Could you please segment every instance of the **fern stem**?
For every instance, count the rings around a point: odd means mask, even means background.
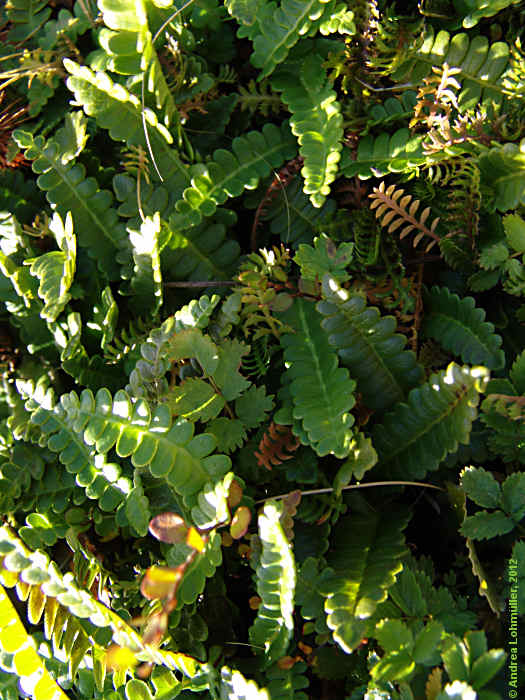
[[[344,486],[341,490],[355,489],[379,486],[401,485],[412,486],[420,486],[445,491],[443,488],[438,486],[421,482],[405,481],[381,481],[377,482],[371,482],[363,484],[356,484]],[[310,495],[314,495],[335,492],[333,486],[328,488],[318,489],[306,491],[301,491],[301,496]],[[273,496],[258,500],[255,504],[263,503],[269,500],[280,500],[290,495],[287,493],[276,496]]]

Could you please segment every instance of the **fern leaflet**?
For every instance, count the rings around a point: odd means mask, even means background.
[[[355,402],[353,394],[355,383],[349,376],[347,370],[339,367],[336,353],[330,346],[320,323],[321,319],[313,304],[297,298],[292,307],[281,316],[292,329],[294,333],[284,333],[281,337],[281,344],[284,349],[284,357],[287,368],[284,374],[284,381],[288,386],[291,396],[293,418],[300,423],[300,431],[295,424],[293,430],[304,444],[310,444],[321,457],[329,453],[341,458],[348,454],[352,435],[353,416],[349,412]],[[303,433],[308,436],[306,442]]]
[[[262,552],[256,572],[257,578],[257,590],[262,602],[258,610],[257,617],[249,632],[251,643],[264,647],[267,663],[270,664],[283,656],[286,652],[294,627],[293,617],[295,582],[295,564],[291,547],[283,531],[280,521],[282,510],[282,504],[275,502],[268,502],[259,518],[259,534],[262,545]]]
[[[304,166],[301,172],[305,180],[304,192],[310,195],[310,200],[314,207],[321,207],[330,191],[330,185],[336,177],[342,147],[343,131],[341,109],[331,83],[327,78],[326,71],[322,68],[323,60],[318,54],[310,54],[303,63],[299,82],[293,74],[277,75],[272,81],[272,86],[276,89],[281,90],[283,99],[292,113],[291,123],[292,131],[296,135],[301,146],[300,153],[304,160]]]
[[[462,299],[449,291],[446,287],[440,288],[436,286],[424,294],[424,303],[425,311],[422,327],[423,333],[437,341],[446,349],[461,357],[464,362],[474,364],[481,364],[493,370],[501,369],[505,363],[505,356],[501,348],[502,338],[495,332],[494,325],[485,321],[485,311],[476,307],[473,297],[466,297]]]
[[[334,639],[346,653],[351,653],[360,643],[362,638],[367,635],[367,619],[375,613],[376,605],[387,598],[387,590],[395,581],[395,577],[403,568],[400,559],[406,552],[402,530],[406,527],[409,517],[407,513],[389,513],[354,514],[339,521],[334,540],[331,544],[331,552],[328,556],[328,565],[332,568],[325,572],[318,585],[321,593],[325,596],[325,608],[328,626],[332,631]]]
[[[488,380],[488,369],[481,367],[464,367],[451,363],[447,369],[432,375],[424,385],[411,391],[406,403],[397,404],[384,418],[383,423],[375,426],[372,432],[373,444],[379,456],[378,470],[383,469],[394,479],[422,478],[428,471],[436,470],[447,454],[456,451],[459,442],[464,443],[468,441],[472,424],[477,416],[478,394],[484,391]]]
[[[366,405],[373,410],[382,411],[404,398],[407,391],[417,385],[423,377],[422,369],[417,363],[414,353],[403,349],[406,342],[405,336],[395,333],[396,323],[393,316],[381,317],[377,308],[367,307],[365,299],[358,295],[353,295],[341,288],[333,278],[327,276],[323,281],[323,300],[317,304],[318,311],[325,317],[321,324],[327,333],[330,345],[335,348],[345,365],[349,368],[351,376],[357,381],[357,390],[362,393]]]

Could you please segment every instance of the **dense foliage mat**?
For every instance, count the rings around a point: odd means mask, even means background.
[[[8,0],[0,9],[0,691],[5,699],[142,700],[200,697],[204,700],[447,700],[494,700],[525,695],[519,629],[525,605],[525,106],[524,3],[517,0],[83,0]]]

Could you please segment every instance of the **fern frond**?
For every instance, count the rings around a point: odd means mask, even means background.
[[[436,33],[430,28],[421,47],[413,52],[409,57],[391,76],[394,81],[404,82],[408,80],[418,84],[432,72],[432,68],[441,66],[445,63],[460,70],[455,76],[461,85],[461,90],[458,97],[458,107],[460,111],[465,111],[485,102],[501,103],[504,90],[500,82],[509,64],[509,46],[503,42],[496,42],[490,45],[486,36],[478,35],[471,38],[465,32],[451,36],[445,29]]]
[[[493,193],[493,207],[501,212],[505,212],[515,208],[519,205],[525,203],[525,138],[519,145],[511,143],[497,146],[480,156],[478,163],[482,178],[482,183],[489,187]]]
[[[471,28],[477,25],[480,20],[487,17],[492,17],[504,9],[519,2],[519,0],[469,0],[469,3],[464,7],[463,12],[467,11],[462,23],[464,28]]]
[[[282,92],[283,101],[287,104],[292,115],[290,122],[293,132],[298,138],[300,146],[300,153],[304,161],[304,166],[301,172],[304,178],[304,192],[310,195],[310,200],[314,207],[321,207],[330,191],[330,185],[336,177],[343,138],[343,125],[340,104],[324,69],[322,57],[316,54],[310,54],[303,62],[298,82],[295,74],[285,74],[274,78],[271,85]]]
[[[228,471],[230,461],[226,456],[212,455],[216,446],[214,437],[205,434],[194,436],[193,424],[182,419],[173,424],[168,408],[162,404],[152,411],[144,398],[133,404],[125,391],[118,391],[113,399],[108,390],[100,389],[95,398],[90,390],[84,390],[80,396],[72,392],[61,397],[60,403],[53,404],[52,395],[26,386],[27,406],[32,413],[31,422],[41,427],[51,450],[60,452],[60,459],[72,473],[82,474],[81,479],[87,479],[90,486],[87,493],[98,497],[102,509],[112,510],[124,499],[125,491],[130,489],[129,480],[120,480],[120,469],[116,466],[104,469],[104,455],[114,446],[119,457],[130,457],[134,467],[148,467],[152,476],[164,479],[177,492],[189,501],[213,477],[221,476]]]
[[[485,314],[484,310],[475,306],[475,300],[471,297],[461,298],[457,295],[452,293],[445,287],[440,288],[435,286],[424,294],[424,307],[425,311],[422,324],[422,332],[429,337],[437,341],[447,350],[460,357],[464,363],[484,365],[492,370],[501,369],[505,363],[505,357],[501,347],[502,339],[495,331],[493,324],[485,321]]]
[[[75,164],[71,161],[64,164],[61,159],[61,151],[58,143],[51,139],[46,142],[42,136],[33,137],[31,133],[18,130],[13,135],[18,145],[24,148],[26,157],[33,161],[33,171],[39,175],[37,182],[40,188],[45,191],[49,203],[54,206],[64,219],[68,211],[72,215],[79,245],[85,248],[90,256],[96,260],[101,270],[111,280],[118,278],[118,267],[115,259],[116,251],[125,236],[125,232],[112,205],[113,197],[108,190],[100,190],[95,178],[87,177],[83,164]]]
[[[327,559],[330,568],[320,583],[320,591],[325,598],[325,610],[327,614],[327,623],[337,644],[347,653],[351,653],[361,642],[362,638],[367,636],[367,621],[373,614],[378,604],[387,598],[387,589],[396,581],[396,576],[403,568],[400,558],[407,552],[402,532],[409,520],[408,513],[354,514],[340,520]]]
[[[313,36],[323,21],[331,15],[334,5],[331,0],[305,0],[301,2],[294,0],[284,0],[279,8],[273,5],[257,17],[256,27],[253,40],[253,52],[250,60],[254,66],[260,69],[258,79],[260,80],[270,75],[278,65],[285,60],[291,48],[304,36]]]
[[[13,663],[18,676],[24,680],[24,685],[27,690],[28,684],[32,686],[31,694],[34,700],[67,700],[67,696],[60,687],[46,668],[43,661],[38,654],[32,638],[25,629],[12,602],[9,598],[3,586],[0,585],[0,642],[4,653],[14,654]],[[37,673],[38,680],[33,684],[27,679]],[[35,619],[34,624],[39,621]]]
[[[422,141],[423,137],[419,135],[411,136],[407,128],[400,128],[391,136],[385,132],[376,137],[369,134],[359,139],[356,157],[353,161],[349,148],[343,151],[340,167],[341,174],[345,177],[350,178],[357,175],[362,179],[367,179],[371,177],[381,177],[390,172],[402,172],[410,173],[416,171],[419,166],[425,164],[426,160],[422,147]]]
[[[267,221],[272,234],[279,236],[282,243],[295,249],[302,243],[311,244],[315,235],[319,235],[323,228],[323,224],[330,221],[336,210],[336,202],[332,199],[326,199],[322,207],[318,208],[313,206],[308,196],[304,193],[300,177],[294,177],[283,190],[279,187],[273,190],[274,195],[266,213],[262,217],[263,221]]]
[[[135,350],[140,343],[145,341],[151,329],[151,322],[147,322],[142,317],[129,322],[127,327],[116,330],[112,338],[105,344],[101,344],[101,347],[104,351],[104,358],[109,362],[117,362],[129,355]]]
[[[130,288],[133,298],[133,305],[137,314],[141,315],[149,312],[154,318],[162,305],[163,297],[162,275],[160,260],[160,239],[161,228],[160,215],[145,218],[140,227],[140,232],[128,228],[129,239],[132,249],[134,264],[133,275],[130,281]]]
[[[404,189],[397,189],[395,185],[390,185],[385,191],[385,183],[381,182],[379,187],[374,187],[373,193],[368,196],[372,199],[370,208],[375,211],[376,218],[380,220],[381,226],[388,227],[388,233],[392,233],[403,227],[398,237],[402,239],[412,232],[417,231],[412,244],[415,248],[425,236],[432,239],[425,248],[426,253],[441,239],[434,231],[439,223],[439,216],[434,219],[429,228],[426,223],[431,211],[430,207],[426,207],[416,219],[417,212],[420,205],[420,200],[412,200],[412,195],[404,195]]]
[[[395,332],[396,322],[393,316],[381,317],[377,308],[367,306],[366,301],[362,296],[351,294],[339,286],[335,280],[328,276],[323,281],[323,300],[317,304],[318,311],[325,317],[321,324],[326,333],[331,347],[335,349],[357,383],[357,389],[363,396],[365,404],[373,410],[383,411],[395,403],[402,400],[408,391],[420,382],[423,376],[422,368],[418,365],[414,353],[403,349],[406,343],[405,337]]]
[[[365,127],[361,132],[361,136],[367,135],[372,127],[379,126],[383,127],[398,121],[405,123],[407,119],[413,115],[415,106],[417,101],[417,93],[411,90],[405,90],[400,97],[390,97],[382,102],[373,105],[369,110],[367,116],[367,122]]]
[[[75,272],[76,262],[76,241],[73,231],[73,224],[70,211],[68,212],[64,224],[59,214],[55,213],[49,228],[54,235],[60,251],[52,251],[32,260],[26,260],[25,264],[30,264],[30,273],[39,278],[39,287],[38,294],[44,302],[44,306],[41,312],[41,316],[50,321],[55,321],[70,299],[69,289],[72,283]]]
[[[7,527],[1,527],[0,531],[1,555],[0,578],[2,585],[9,587],[15,586],[19,581],[37,589],[37,594],[45,598],[43,613],[47,605],[46,627],[58,647],[63,636],[65,645],[66,636],[72,643],[78,635],[83,640],[87,636],[82,627],[82,620],[88,620],[94,627],[93,638],[96,646],[107,649],[107,635],[101,631],[109,629],[116,644],[132,650],[138,661],[152,662],[182,673],[185,677],[190,678],[202,672],[206,673],[206,667],[187,655],[162,650],[157,647],[144,643],[139,634],[118,615],[76,584],[70,573],[62,575],[58,566],[42,551],[31,552]],[[103,683],[105,672],[103,670],[101,681]]]
[[[481,187],[481,173],[475,158],[461,160],[454,169],[449,182],[453,192],[448,213],[446,218],[448,225],[454,227],[440,243],[440,248],[446,262],[453,268],[462,267],[468,270],[472,261],[472,253],[479,230],[479,223],[482,200]],[[451,244],[455,244],[459,249],[458,253],[450,250]]]
[[[266,689],[259,689],[254,681],[247,681],[244,677],[238,670],[233,670],[225,666],[221,667],[221,692],[226,699],[231,700],[271,700]]]
[[[252,79],[248,82],[247,87],[239,85],[238,90],[239,90],[238,105],[242,111],[247,111],[252,115],[258,112],[263,116],[268,118],[272,114],[278,114],[282,109],[282,102],[280,97],[272,92],[269,82],[265,80],[259,83]]]
[[[379,456],[379,464],[376,470],[384,470],[392,478],[421,478],[429,471],[436,470],[447,454],[455,451],[459,443],[467,443],[473,421],[477,417],[478,394],[484,391],[488,380],[488,370],[481,367],[472,368],[451,363],[447,369],[432,375],[424,385],[411,391],[406,402],[398,404],[385,416],[382,424],[374,426],[372,433],[373,444]]]
[[[454,76],[460,72],[459,68],[450,67],[446,62],[440,67],[433,66],[432,71],[433,75],[426,77],[423,81],[423,85],[419,88],[413,116],[408,128],[415,126],[419,121],[423,121],[430,128],[434,127],[438,115],[444,112],[448,118],[453,108],[458,110],[457,93],[462,88]]]
[[[272,422],[267,431],[260,440],[258,451],[253,454],[257,459],[257,464],[271,471],[273,466],[280,464],[285,460],[291,459],[294,456],[290,453],[298,449],[300,442],[292,436],[291,430],[287,427],[278,425]]]
[[[134,75],[140,72],[147,91],[154,95],[157,109],[161,111],[164,122],[168,128],[177,117],[177,109],[162,69],[154,44],[148,20],[146,0],[122,0],[118,3],[107,0],[99,0],[98,4],[104,23],[110,29],[102,29],[99,34],[99,43],[109,56],[108,66],[109,70],[125,75]],[[169,6],[162,9],[169,18]],[[157,22],[162,18],[157,17]]]
[[[281,344],[284,350],[284,358],[287,368],[284,373],[284,383],[288,384],[291,395],[293,419],[300,421],[301,431],[306,433],[308,437],[306,443],[294,424],[293,431],[304,444],[310,444],[320,457],[330,453],[341,459],[349,453],[354,418],[349,412],[355,403],[353,392],[356,384],[349,376],[348,371],[338,366],[337,354],[330,345],[321,325],[321,317],[317,312],[313,304],[297,298],[292,306],[282,317],[295,332],[281,335]]]
[[[170,225],[176,230],[183,231],[200,223],[203,216],[212,216],[219,205],[224,203],[229,197],[237,197],[246,189],[255,189],[261,177],[266,177],[272,169],[280,167],[284,161],[291,160],[296,154],[296,145],[286,121],[280,128],[270,123],[265,124],[261,132],[252,131],[232,141],[232,152],[221,149],[214,151],[211,162],[194,165],[190,169],[192,186],[184,190],[183,198],[176,203],[176,212],[170,219]]]
[[[164,266],[170,270],[170,279],[175,280],[221,280],[230,278],[238,262],[240,251],[240,247],[236,240],[228,235],[228,229],[237,221],[234,211],[223,209],[215,209],[213,214],[200,224],[194,226],[189,222],[183,227],[180,220],[186,218],[177,213],[171,216],[168,222],[163,228],[167,238],[167,243],[162,252]],[[202,216],[199,210],[198,217]]]
[[[113,82],[106,73],[100,72],[95,74],[86,66],[82,66],[69,59],[64,59],[64,66],[70,75],[67,81],[67,86],[88,116],[93,116],[100,127],[108,129],[111,139],[127,142],[128,147],[141,146],[149,151],[145,133],[147,128],[148,137],[160,175],[166,186],[178,193],[190,184],[191,178],[187,168],[180,159],[175,148],[168,147],[174,141],[169,131],[161,124],[153,111],[147,108],[142,112],[140,100],[129,92],[121,85]]]
[[[295,562],[290,544],[283,531],[280,521],[283,505],[273,500],[265,504],[263,513],[259,517],[258,522],[262,551],[256,571],[257,583],[257,591],[262,603],[258,609],[256,619],[249,631],[250,640],[253,644],[264,648],[267,663],[270,664],[283,656],[286,652],[294,627],[293,617],[295,584]]]

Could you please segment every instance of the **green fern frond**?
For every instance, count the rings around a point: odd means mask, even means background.
[[[236,221],[236,216],[233,211],[224,209],[216,209],[213,214],[199,225],[193,226],[189,224],[185,226],[181,226],[181,215],[177,213],[170,217],[168,223],[165,227],[167,236],[167,244],[163,251],[163,265],[170,270],[170,279],[177,280],[222,280],[231,276],[238,262],[240,253],[240,247],[237,241],[228,236],[228,230]],[[198,212],[199,218],[202,213]]]
[[[286,74],[274,77],[272,83],[273,89],[281,90],[283,100],[288,106],[292,114],[290,122],[293,132],[298,138],[300,146],[300,153],[304,160],[304,165],[301,172],[305,180],[304,192],[310,195],[310,200],[314,207],[321,207],[330,191],[330,185],[336,177],[342,147],[343,131],[343,123],[340,106],[331,82],[322,66],[323,60],[318,54],[309,54],[303,62],[299,82],[294,74]]]
[[[492,17],[506,8],[514,4],[518,4],[519,0],[468,0],[461,10],[468,13],[463,18],[463,28],[471,28],[477,25],[480,20],[487,17]]]
[[[107,129],[112,139],[126,142],[128,147],[141,146],[149,152],[147,138],[151,147],[159,173],[166,186],[178,193],[190,184],[191,178],[187,168],[180,159],[175,148],[168,147],[174,141],[169,131],[161,124],[153,111],[146,107],[143,112],[139,99],[127,91],[125,87],[112,81],[106,73],[101,72],[95,73],[86,66],[82,66],[69,59],[64,59],[64,66],[70,75],[67,81],[67,86],[88,116],[93,116],[100,127]]]
[[[232,143],[232,152],[221,149],[214,151],[211,162],[194,165],[190,169],[192,186],[184,190],[183,198],[176,203],[176,212],[170,219],[170,225],[176,230],[183,231],[200,223],[203,216],[210,216],[215,213],[217,206],[224,203],[229,197],[237,197],[246,189],[254,189],[261,178],[266,177],[272,169],[281,166],[283,162],[291,160],[296,154],[296,145],[286,121],[280,128],[270,123],[265,124],[261,132],[252,131],[241,137],[236,137]]]
[[[258,111],[261,115],[268,117],[272,114],[278,114],[282,109],[282,102],[279,96],[272,93],[268,81],[263,81],[259,83],[252,79],[248,83],[246,88],[240,84],[238,88],[239,92],[238,105],[242,111],[247,111],[253,115]]]
[[[122,75],[133,75],[141,73],[147,91],[155,96],[157,109],[162,111],[164,122],[168,128],[177,117],[176,106],[165,77],[154,45],[147,14],[148,4],[145,0],[122,0],[118,3],[107,0],[99,0],[98,4],[104,23],[110,29],[102,29],[99,34],[99,43],[109,56],[108,69]],[[161,7],[169,18],[169,6]]]
[[[334,5],[333,0],[284,0],[279,8],[273,5],[258,16],[252,33],[254,50],[251,59],[252,64],[260,70],[258,78],[259,80],[271,74],[277,66],[285,60],[291,48],[304,36],[313,36],[323,21],[331,15]]]
[[[138,661],[150,662],[164,666],[181,673],[188,679],[202,673],[206,674],[206,666],[186,655],[162,650],[157,647],[144,643],[138,633],[117,614],[75,583],[71,574],[62,575],[58,566],[42,551],[32,552],[5,526],[0,529],[0,582],[7,587],[13,587],[20,582],[28,584],[29,588],[36,588],[41,602],[44,597],[44,608],[40,602],[42,615],[46,604],[49,608],[45,626],[57,647],[64,635],[64,645],[68,638],[71,644],[67,646],[71,652],[75,637],[85,638],[81,620],[89,621],[94,627],[93,638],[96,646],[107,649],[107,637],[106,630],[109,629],[115,643],[133,651]],[[15,648],[19,648],[21,640],[17,640]],[[103,684],[105,672],[103,669],[101,680]],[[31,593],[27,587],[26,592]]]
[[[381,317],[377,308],[367,306],[365,299],[361,296],[351,294],[339,286],[335,280],[328,276],[323,281],[323,300],[317,304],[318,311],[325,317],[321,324],[326,333],[331,347],[337,351],[343,362],[349,369],[351,377],[357,381],[357,390],[362,393],[365,404],[371,409],[382,412],[393,404],[403,400],[407,392],[419,383],[423,377],[422,368],[418,365],[414,353],[403,349],[406,344],[406,338],[400,334],[395,333],[396,323],[393,316]]]
[[[519,144],[507,143],[493,148],[481,155],[478,162],[482,177],[482,183],[491,189],[493,193],[493,208],[505,212],[525,203],[525,138]]]
[[[4,587],[0,585],[0,641],[4,654],[14,654],[13,662],[18,676],[24,679],[27,688],[27,679],[36,673],[38,678],[37,682],[33,684],[31,694],[34,700],[67,700],[67,696],[60,687],[46,668],[42,659],[38,654],[32,638],[25,629],[12,602],[5,591]]]
[[[271,501],[265,504],[264,510],[258,521],[262,550],[256,571],[257,583],[257,591],[262,603],[258,609],[256,620],[249,631],[250,641],[258,647],[263,647],[268,665],[285,655],[294,627],[293,613],[294,607],[295,575],[295,563],[291,546],[283,531],[280,521],[282,510],[282,504]]]
[[[295,249],[302,243],[311,244],[315,235],[319,235],[323,227],[324,222],[328,222],[334,214],[336,209],[335,199],[326,199],[322,207],[318,208],[314,207],[309,198],[303,191],[300,178],[294,177],[284,189],[278,189],[277,194],[272,200],[266,212],[263,216],[263,221],[267,221],[272,235],[278,235],[284,244]]]
[[[368,619],[372,616],[378,604],[386,599],[388,588],[394,584],[397,575],[403,568],[400,558],[407,552],[402,532],[409,520],[408,513],[354,514],[339,521],[328,559],[329,568],[319,583],[319,588],[325,599],[325,610],[327,614],[327,623],[337,644],[347,653],[351,653],[361,642],[362,638],[367,636]]]
[[[381,177],[390,172],[397,172],[410,173],[416,171],[419,166],[425,164],[426,160],[422,147],[422,141],[423,137],[419,135],[411,136],[407,128],[400,128],[392,136],[384,132],[376,137],[369,134],[359,139],[356,158],[352,159],[349,149],[345,149],[341,158],[340,171],[343,176],[349,178],[357,175],[362,179],[368,179],[372,177]]]
[[[400,97],[390,97],[382,102],[373,105],[369,110],[367,116],[367,122],[365,127],[361,132],[362,137],[368,134],[372,127],[379,126],[385,127],[387,125],[400,121],[406,123],[407,119],[413,115],[414,110],[417,100],[417,95],[415,91],[409,90],[405,90]]]
[[[434,35],[433,29],[429,29],[422,46],[411,55],[391,76],[393,80],[401,82],[411,81],[417,84],[431,73],[433,67],[438,67],[445,63],[460,70],[456,77],[461,85],[458,101],[460,111],[474,108],[483,102],[493,102],[498,103],[502,101],[504,91],[501,85],[501,78],[509,64],[509,46],[503,42],[496,42],[490,45],[488,39],[482,35],[475,36],[471,39],[465,32],[451,36],[445,29]]]
[[[45,191],[49,202],[64,219],[69,211],[73,218],[78,244],[86,249],[89,255],[96,260],[100,268],[110,280],[118,279],[118,267],[115,259],[116,251],[125,236],[125,232],[112,205],[113,197],[108,190],[100,190],[95,178],[87,177],[83,164],[75,164],[71,161],[63,164],[58,143],[51,139],[47,141],[41,136],[34,137],[28,132],[17,130],[13,135],[18,145],[24,148],[26,157],[33,161],[33,171],[39,175],[37,182],[40,188]]]
[[[69,289],[72,283],[75,272],[76,262],[76,241],[73,231],[72,213],[68,212],[64,224],[58,213],[54,215],[49,228],[54,235],[61,252],[55,251],[49,252],[33,260],[26,260],[25,264],[30,265],[30,273],[39,278],[39,285],[38,294],[44,302],[44,306],[41,312],[42,317],[50,321],[55,321],[70,299]]]
[[[504,353],[501,348],[502,338],[495,332],[494,325],[485,321],[485,311],[475,306],[475,300],[471,297],[461,298],[457,295],[452,293],[445,287],[441,288],[434,286],[431,290],[426,292],[423,297],[425,310],[421,332],[437,341],[447,350],[460,357],[464,363],[484,365],[492,370],[501,369],[505,363]]]
[[[149,312],[152,316],[156,315],[162,305],[163,297],[162,275],[160,261],[160,248],[159,241],[161,230],[160,218],[158,214],[153,217],[146,217],[140,227],[140,232],[128,228],[129,240],[132,248],[134,264],[133,276],[130,281],[130,288],[133,298],[133,305],[137,314],[141,315]]]
[[[353,392],[356,384],[349,376],[348,371],[338,366],[337,354],[329,344],[328,339],[321,326],[321,317],[317,312],[313,304],[297,298],[292,307],[281,317],[293,329],[294,333],[283,333],[281,339],[286,367],[283,379],[290,392],[293,419],[300,424],[294,424],[293,431],[304,444],[310,444],[320,457],[330,453],[340,458],[344,457],[349,453],[354,418],[349,412],[355,403]]]
[[[123,501],[126,491],[130,490],[129,479],[120,480],[120,470],[117,464],[105,469],[103,456],[114,446],[119,457],[130,457],[134,467],[148,467],[153,477],[165,479],[168,484],[188,501],[213,477],[221,476],[228,471],[230,461],[226,456],[213,454],[216,446],[215,440],[211,435],[203,434],[195,436],[193,424],[182,419],[173,424],[168,408],[162,404],[152,411],[144,398],[132,404],[125,391],[118,391],[113,399],[107,389],[100,389],[95,396],[88,390],[84,390],[79,397],[75,392],[62,396],[60,402],[54,405],[51,394],[26,386],[25,391],[29,399],[27,405],[32,414],[31,419],[44,433],[49,448],[60,453],[60,459],[67,469],[89,483],[87,495],[98,498],[102,509],[112,510]]]
[[[41,441],[53,452],[58,453],[60,461],[68,472],[77,476],[77,483],[82,484],[88,498],[97,500],[101,510],[110,513],[124,507],[125,499],[132,487],[130,479],[121,475],[121,467],[116,464],[108,464],[102,456],[96,453],[72,427],[68,422],[68,413],[64,407],[64,402],[52,404],[53,399],[52,394],[27,384],[23,389],[23,394],[27,400],[26,406],[31,415],[31,422],[40,428],[42,435]]]
[[[467,442],[473,422],[477,416],[478,394],[485,391],[488,380],[488,369],[481,367],[463,367],[451,362],[447,369],[432,375],[424,385],[411,391],[406,402],[398,404],[385,416],[382,424],[374,426],[372,433],[373,444],[379,456],[379,464],[376,470],[384,468],[391,478],[406,479],[423,477],[428,471],[436,470],[447,454],[455,451],[459,443]]]

